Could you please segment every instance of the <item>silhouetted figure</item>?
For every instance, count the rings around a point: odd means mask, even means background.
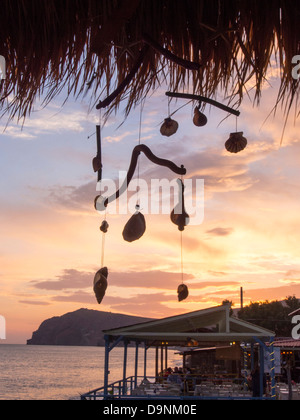
[[[252,396],[255,398],[257,398],[261,396],[260,381],[260,369],[258,365],[257,364],[251,374],[252,384]],[[263,385],[262,396],[265,392],[266,386],[266,377],[264,373],[263,376]]]

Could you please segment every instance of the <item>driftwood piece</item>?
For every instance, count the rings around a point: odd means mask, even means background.
[[[174,98],[188,99],[192,100],[196,100],[200,102],[204,102],[216,107],[224,111],[236,116],[240,116],[240,111],[235,110],[216,101],[206,97],[199,95],[190,94],[174,92],[166,92],[166,96]]]
[[[167,49],[163,47],[156,41],[151,37],[148,34],[144,33],[142,37],[143,37],[143,41],[149,45],[159,53],[169,60],[184,68],[188,70],[196,70],[196,71],[200,69],[201,65],[200,63],[192,62],[188,60],[183,59],[177,56]]]
[[[93,289],[98,303],[99,305],[102,301],[105,295],[106,290],[108,285],[107,281],[108,275],[108,271],[107,267],[102,267],[95,275],[94,280],[94,284]]]
[[[142,151],[148,159],[159,166],[163,166],[168,168],[175,173],[179,175],[186,175],[186,170],[183,165],[180,168],[171,161],[166,159],[162,159],[153,154],[151,150],[144,144],[136,146],[133,150],[130,165],[124,182],[120,188],[116,193],[102,201],[98,203],[98,199],[103,196],[100,195],[95,198],[94,203],[95,209],[99,211],[103,211],[108,204],[119,198],[119,196],[125,192],[129,184],[132,179],[137,166],[138,158]]]
[[[98,172],[98,182],[102,180],[102,158],[101,139],[101,129],[99,125],[97,125],[96,128],[97,148],[97,154],[95,158],[94,156],[92,163],[94,172]]]
[[[116,90],[109,95],[105,100],[99,102],[97,106],[96,107],[97,110],[104,108],[110,105],[113,100],[126,88],[133,79],[140,67],[144,60],[146,54],[150,46],[146,45],[141,49],[141,50],[137,60],[132,69],[129,73],[119,85]]]
[[[138,212],[136,212],[129,220],[126,224],[123,231],[123,236],[124,240],[128,242],[132,242],[137,240],[141,238],[145,232],[146,228],[146,224],[145,219],[142,213]]]

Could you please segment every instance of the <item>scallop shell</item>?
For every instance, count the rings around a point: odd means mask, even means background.
[[[171,136],[177,132],[179,126],[177,122],[174,120],[170,118],[166,118],[160,129],[160,133],[164,136],[170,137]]]
[[[208,121],[206,116],[204,114],[200,112],[199,108],[195,108],[194,112],[194,116],[193,121],[194,125],[199,126],[197,127],[202,127],[206,125]]]
[[[226,150],[231,153],[238,153],[246,148],[247,144],[247,139],[243,137],[243,132],[239,132],[235,133],[231,133],[230,135],[230,138],[226,141],[225,146]]]

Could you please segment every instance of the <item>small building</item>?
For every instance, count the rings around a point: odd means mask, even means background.
[[[168,348],[176,348],[201,349],[214,346],[218,352],[222,353],[224,358],[229,358],[228,348],[234,343],[235,361],[237,361],[237,354],[243,355],[242,347],[253,348],[258,345],[259,362],[261,366],[260,383],[263,390],[264,357],[265,351],[269,354],[271,366],[274,367],[274,332],[265,329],[245,321],[240,320],[230,316],[230,305],[224,305],[185,314],[114,329],[104,331],[105,335],[105,355],[104,386],[81,397],[86,398],[123,398],[127,398],[129,387],[131,392],[139,386],[138,364],[139,354],[139,349],[143,348],[144,365],[143,380],[148,380],[147,373],[147,351],[151,347],[156,349],[155,372],[155,381],[159,380],[159,373],[168,368]],[[123,375],[116,387],[109,384],[109,361],[111,352],[120,342],[124,345]],[[127,361],[127,348],[130,342],[135,344],[135,375],[128,379],[126,375]],[[271,368],[270,375],[272,382],[272,397],[275,398],[275,382],[274,369]],[[235,372],[238,377],[241,373],[240,367],[243,363],[243,357],[241,357]],[[130,379],[130,387],[127,385]],[[262,390],[260,396],[264,396]],[[183,361],[185,365],[185,356]]]
[[[274,346],[275,349],[278,348],[280,349],[281,363],[281,378],[283,381],[287,381],[287,365],[289,364],[291,371],[291,379],[297,383],[300,383],[300,339],[296,340],[289,338],[280,338],[275,341]]]

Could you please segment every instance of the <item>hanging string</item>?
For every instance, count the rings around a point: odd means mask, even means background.
[[[139,125],[138,144],[139,146],[141,143],[142,123],[142,118],[144,105],[144,101],[142,99],[141,104],[140,110]],[[138,160],[137,171],[137,202],[136,209],[138,210],[140,207],[139,188],[140,174],[140,164]]]
[[[88,140],[96,134],[96,132],[92,133],[91,135],[87,136],[87,138]]]
[[[101,267],[104,267],[104,263],[105,247],[105,238],[106,232],[102,231],[102,235],[101,254]],[[100,107],[99,116],[99,120],[100,134],[100,138],[102,138],[102,131],[103,127],[102,116],[101,108]],[[106,222],[107,216],[107,208],[105,208],[105,214],[104,219]],[[100,193],[102,189],[101,185],[102,183],[102,178],[101,176],[100,185]]]
[[[142,101],[141,104],[140,112],[139,123],[139,146],[141,143],[141,138],[142,126],[142,122],[143,110],[145,101]]]
[[[180,234],[180,243],[181,259],[181,278],[182,284],[184,283],[183,276],[184,278],[183,267],[183,231],[181,231]],[[182,186],[183,189],[184,187],[183,180],[183,176],[181,176]],[[182,207],[181,212],[183,212],[183,204],[182,202]]]
[[[104,267],[104,262],[105,246],[105,237],[106,233],[104,232],[102,232],[102,240],[101,257],[101,267]],[[105,219],[106,221],[107,211],[107,210],[105,210]]]
[[[184,278],[183,280],[184,275],[183,270],[183,232],[180,232],[180,240],[181,256],[181,281],[183,285],[184,282]]]

